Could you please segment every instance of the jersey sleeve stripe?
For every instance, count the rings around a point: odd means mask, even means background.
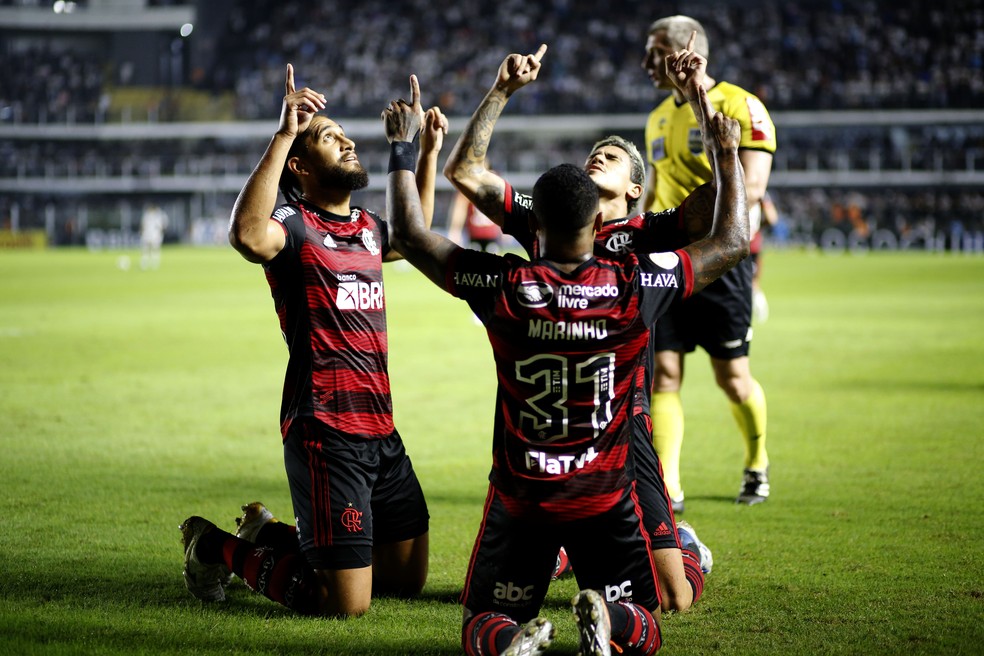
[[[676,251],[681,260],[685,281],[685,286],[683,294],[683,298],[687,298],[691,296],[693,290],[694,276],[692,261],[687,252],[681,249],[681,250]]]

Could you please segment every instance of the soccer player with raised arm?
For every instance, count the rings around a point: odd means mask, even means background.
[[[598,187],[603,222],[596,236],[595,253],[598,257],[620,258],[630,254],[672,250],[707,235],[713,215],[714,191],[709,184],[693,192],[678,208],[661,213],[639,213],[636,208],[644,191],[646,162],[632,142],[615,135],[597,141],[585,160],[584,169]],[[662,593],[663,611],[687,611],[700,597],[713,563],[711,551],[698,538],[692,526],[676,522],[652,441],[652,428],[649,409],[654,359],[648,356],[642,370],[643,382],[632,419],[633,457],[638,495],[651,542]],[[530,258],[538,256],[538,244],[530,228],[533,211],[530,197],[520,192],[487,166],[486,158],[494,128],[512,94],[536,79],[546,49],[543,45],[530,59],[536,64],[521,74],[510,55],[500,64],[495,81],[465,127],[445,165],[445,174],[455,187],[524,247]],[[566,555],[562,549],[558,559],[558,574],[562,569]],[[703,69],[692,69],[691,76],[702,74]]]
[[[349,617],[367,612],[373,595],[413,596],[423,588],[428,570],[428,512],[421,487],[394,423],[387,360],[387,332],[381,263],[401,257],[392,241],[388,224],[371,211],[350,205],[352,192],[368,185],[368,176],[341,124],[317,113],[326,107],[325,96],[309,88],[295,89],[293,70],[289,64],[279,128],[237,199],[232,215],[229,241],[246,260],[263,265],[288,351],[280,417],[283,451],[296,526],[276,521],[260,502],[246,505],[235,536],[198,516],[189,517],[181,526],[185,551],[185,580],[190,593],[205,601],[222,600],[230,572],[240,576],[250,588],[302,614]],[[421,196],[431,204],[442,129],[430,130],[422,147],[415,184],[421,184]],[[439,110],[430,110],[426,121],[447,125]],[[287,202],[277,207],[278,187]]]
[[[487,329],[498,377],[489,492],[463,590],[462,645],[467,655],[538,654],[550,643],[554,627],[538,613],[548,589],[558,547],[566,544],[581,591],[571,600],[583,653],[608,655],[613,645],[620,653],[653,654],[660,648],[660,591],[647,531],[642,524],[631,463],[632,419],[651,327],[673,302],[697,292],[748,255],[748,227],[741,174],[737,159],[738,125],[707,107],[708,145],[718,166],[713,227],[707,237],[676,251],[611,259],[594,256],[596,232],[601,225],[598,185],[580,168],[570,165],[555,166],[537,180],[532,197],[539,256],[530,262],[514,255],[500,256],[462,248],[426,227],[413,179],[413,140],[424,121],[416,78],[411,77],[411,103],[393,101],[382,115],[392,146],[386,203],[396,245],[411,263],[442,289],[466,301]],[[523,76],[540,63],[534,55],[510,55],[508,66]],[[686,56],[676,62],[684,74],[699,63]]]

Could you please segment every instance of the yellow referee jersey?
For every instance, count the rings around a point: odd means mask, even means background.
[[[659,211],[679,206],[692,190],[711,180],[711,170],[704,151],[699,126],[688,102],[679,105],[671,94],[649,114],[645,131],[647,158],[657,175],[655,202],[646,210]],[[765,106],[756,96],[735,85],[725,82],[719,82],[707,92],[708,100],[716,110],[739,121],[741,128],[741,138],[739,148],[760,150],[771,153],[776,151],[775,127]]]

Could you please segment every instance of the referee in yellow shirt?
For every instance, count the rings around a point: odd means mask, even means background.
[[[684,417],[680,394],[686,354],[701,346],[710,357],[716,380],[728,398],[746,447],[742,481],[736,503],[751,505],[766,501],[770,492],[768,477],[769,460],[766,448],[766,399],[761,385],[751,376],[748,345],[752,337],[752,261],[747,258],[740,265],[660,319],[654,329],[656,361],[652,408],[654,445],[662,461],[666,487],[677,513],[683,513],[684,494],[680,477],[680,458],[684,429]],[[657,211],[679,206],[693,189],[712,180],[711,168],[702,146],[701,134],[693,110],[667,75],[664,58],[681,49],[690,49],[708,58],[708,40],[703,26],[692,18],[678,15],[659,19],[650,26],[643,65],[656,87],[672,93],[649,114],[645,130],[646,148],[650,166],[643,209]],[[776,144],[775,127],[764,104],[753,94],[726,81],[717,81],[708,75],[704,78],[707,95],[714,109],[739,121],[742,130],[739,155],[744,171],[752,237],[759,224],[752,215],[766,191]]]

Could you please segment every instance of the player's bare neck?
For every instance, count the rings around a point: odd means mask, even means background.
[[[591,259],[592,254],[591,250],[578,252],[566,252],[563,250],[552,252],[545,251],[542,259],[550,265],[560,271],[566,273],[571,273],[586,262]]]
[[[628,215],[628,205],[625,199],[625,195],[623,194],[615,198],[601,198],[599,206],[602,216],[603,222],[606,223],[623,219]]]
[[[545,261],[554,268],[566,274],[570,274],[583,264],[583,262],[559,262],[545,258]]]

